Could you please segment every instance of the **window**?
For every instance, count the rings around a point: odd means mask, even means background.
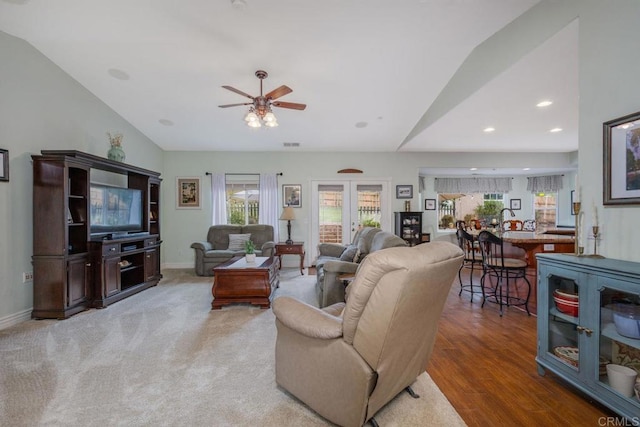
[[[556,224],[557,208],[557,193],[553,192],[548,192],[544,193],[538,193],[534,194],[534,211],[537,230],[543,232],[548,229],[555,228]]]
[[[504,193],[451,194],[443,193],[438,195],[438,207],[439,229],[453,228],[457,220],[463,220],[468,223],[472,219],[480,219],[485,220],[489,224],[493,218],[498,219],[499,212],[504,206]]]
[[[227,224],[236,224],[240,225],[251,224],[257,224],[259,216],[259,180],[260,178],[258,174],[225,174],[227,217]]]

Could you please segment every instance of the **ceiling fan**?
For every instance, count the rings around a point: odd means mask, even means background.
[[[263,95],[263,80],[268,77],[267,71],[259,70],[254,73],[260,81],[260,95],[255,97],[250,95],[231,86],[222,86],[222,87],[252,100],[253,102],[219,105],[220,108],[226,108],[235,106],[250,105],[250,109],[244,119],[250,127],[261,127],[261,120],[266,126],[273,127],[278,125],[275,116],[271,110],[271,106],[282,108],[301,110],[306,109],[306,104],[278,101],[274,101],[277,99],[292,92],[288,86],[283,85]]]

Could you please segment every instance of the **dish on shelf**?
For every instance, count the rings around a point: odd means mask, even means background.
[[[572,366],[578,367],[579,361],[579,350],[577,347],[569,346],[558,346],[553,348],[554,354],[561,359]]]
[[[617,333],[628,338],[640,339],[640,305],[623,303],[615,303],[613,311],[613,318]]]
[[[557,309],[561,312],[572,316],[577,317],[579,313],[579,302],[578,295],[568,293],[560,291],[556,289],[553,293],[553,298]]]

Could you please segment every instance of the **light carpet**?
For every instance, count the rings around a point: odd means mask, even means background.
[[[274,359],[276,331],[272,311],[239,304],[211,312],[211,278],[195,277],[185,270],[168,270],[159,285],[103,309],[86,311],[63,321],[52,320],[28,321],[0,332],[0,426],[131,426],[143,425],[166,426],[323,426],[329,423],[275,384]],[[422,398],[414,399],[402,392],[375,417],[381,426],[457,426],[465,423],[425,372],[412,387]],[[315,300],[313,288],[314,276],[300,276],[299,270],[285,269],[282,273],[281,287],[275,293],[289,295],[311,303]]]

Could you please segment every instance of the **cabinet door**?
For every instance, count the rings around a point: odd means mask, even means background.
[[[103,282],[105,297],[107,297],[120,292],[121,288],[121,279],[120,268],[119,264],[120,258],[118,257],[111,258],[106,258],[104,261],[104,278]]]
[[[551,364],[566,375],[585,382],[588,380],[588,375],[594,364],[591,356],[597,340],[593,333],[595,326],[588,309],[589,295],[588,276],[578,271],[571,269],[556,267],[542,262],[540,269],[538,296],[538,357]]]
[[[159,275],[159,268],[158,249],[156,248],[145,251],[144,269],[145,275],[145,281],[155,280]]]
[[[613,388],[607,375],[606,362],[625,366],[636,371],[640,376],[640,319],[640,296],[638,290],[638,284],[599,275],[596,294],[598,301],[597,309],[594,314],[599,314],[598,331],[600,368],[593,378],[598,388],[598,392],[610,399],[618,401],[616,405],[623,408],[630,413],[640,413],[640,402],[632,395],[623,393]]]
[[[85,302],[90,298],[89,281],[88,281],[90,265],[88,262],[86,257],[81,257],[73,260],[69,260],[67,264],[67,308]]]

